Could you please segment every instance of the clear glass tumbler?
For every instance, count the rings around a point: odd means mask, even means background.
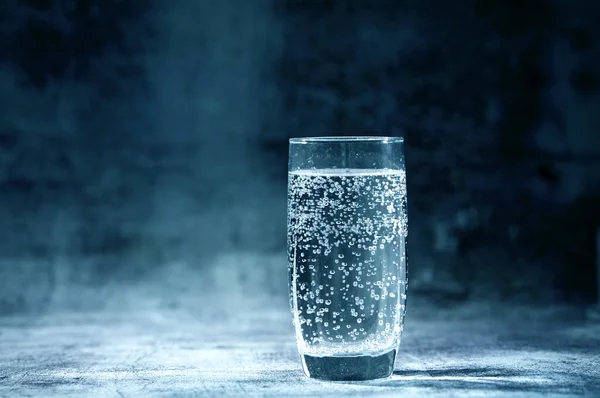
[[[291,306],[299,353],[306,376],[328,380],[364,380],[388,377],[392,374],[404,322],[407,279],[406,246],[407,228],[405,160],[402,137],[313,137],[290,139],[288,178],[288,250]]]

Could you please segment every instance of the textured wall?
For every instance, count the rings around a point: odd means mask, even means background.
[[[21,2],[9,0],[0,9],[0,281],[0,313],[65,306],[90,308],[140,301],[176,305],[202,293],[229,305],[287,305],[285,269],[285,177],[288,137],[310,135],[405,135],[409,189],[411,291],[445,304],[467,299],[518,300],[591,300],[594,295],[595,234],[600,222],[600,130],[598,82],[599,50],[596,2],[474,1],[453,5],[443,1],[205,1],[70,1]]]
[[[411,239],[412,286],[445,302],[467,298],[488,298],[508,300],[587,299],[593,298],[594,236],[599,224],[600,164],[600,119],[593,109],[600,108],[596,73],[600,55],[598,28],[591,20],[600,13],[598,6],[590,2],[569,3],[544,1],[508,2],[501,1],[445,2],[367,2],[341,2],[289,2],[283,74],[286,109],[286,130],[291,135],[402,135],[406,137]]]

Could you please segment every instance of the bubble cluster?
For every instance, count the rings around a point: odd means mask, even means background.
[[[299,348],[304,353],[314,355],[350,355],[354,353],[381,352],[397,345],[403,322],[406,280],[405,257],[405,240],[407,233],[406,200],[406,183],[404,170],[386,170],[329,169],[291,172],[288,177],[288,245],[291,303]]]

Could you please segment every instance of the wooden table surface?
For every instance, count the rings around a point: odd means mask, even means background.
[[[247,311],[235,316],[206,318],[181,309],[161,310],[83,312],[77,313],[52,312],[41,316],[15,316],[0,318],[0,397],[85,396],[106,397],[157,396],[213,397],[262,396],[284,397],[291,396],[447,397],[452,396],[483,397],[600,396],[600,326],[596,323],[582,321],[560,321],[551,317],[541,320],[512,318],[497,314],[484,317],[436,316],[430,313],[427,318],[417,319],[409,314],[394,374],[390,379],[366,382],[322,382],[309,379],[303,375],[295,344],[289,313],[282,311],[255,313]]]

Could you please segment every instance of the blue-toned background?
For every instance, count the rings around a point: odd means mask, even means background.
[[[152,0],[126,1],[0,0],[0,314],[120,307],[192,305],[214,317],[243,308],[287,308],[287,269],[285,249],[287,138],[297,136],[336,135],[400,135],[405,136],[409,195],[410,294],[446,307],[471,300],[545,305],[554,302],[592,303],[596,299],[600,230],[600,7],[596,1],[514,1],[494,0],[450,1]]]

